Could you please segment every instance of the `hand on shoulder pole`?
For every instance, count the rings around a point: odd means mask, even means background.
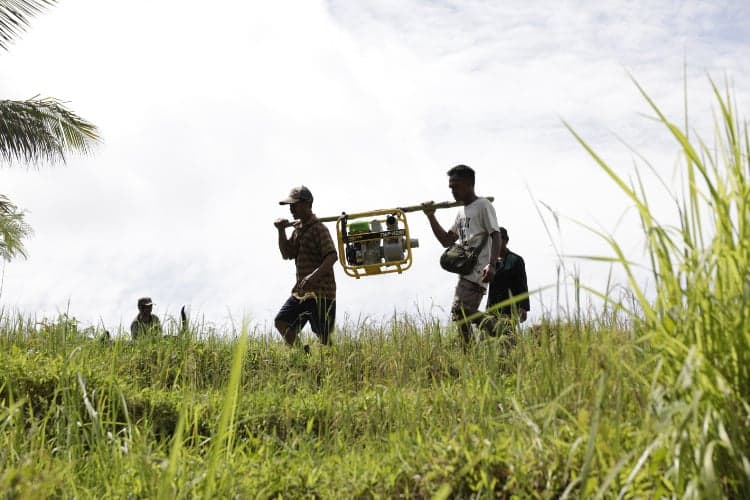
[[[425,214],[425,215],[429,217],[434,215],[437,207],[436,206],[434,202],[435,201],[426,201],[421,204],[422,210]]]
[[[462,206],[463,202],[448,201],[436,203],[431,201],[422,203],[423,204],[401,207],[395,207],[405,213],[422,211],[429,215],[434,214],[435,210]],[[318,222],[334,222],[340,219],[343,216],[329,216],[327,217],[319,217]],[[493,196],[479,197],[481,198],[485,198],[491,202],[495,201]],[[356,217],[361,214],[353,213],[349,217]]]

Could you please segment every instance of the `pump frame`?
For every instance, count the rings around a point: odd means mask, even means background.
[[[338,255],[340,263],[346,275],[359,279],[364,276],[393,273],[400,274],[411,267],[413,260],[410,234],[406,214],[401,208],[375,210],[350,214],[344,213],[336,219],[336,225],[338,245]],[[379,242],[388,238],[399,238],[403,243],[404,258],[397,261],[388,261],[372,264],[350,264],[347,260],[346,250],[348,244],[363,243],[375,241]],[[374,218],[384,224],[388,216],[395,216],[399,228],[395,230],[372,231],[350,234],[347,229],[350,222],[362,219],[370,221]]]

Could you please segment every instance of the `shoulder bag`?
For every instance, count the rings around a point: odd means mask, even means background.
[[[440,265],[444,270],[461,275],[466,275],[471,273],[476,265],[478,258],[488,239],[488,235],[486,233],[478,246],[474,247],[459,243],[454,243],[443,252],[440,259]]]

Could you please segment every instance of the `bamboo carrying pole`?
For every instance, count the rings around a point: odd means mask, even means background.
[[[431,208],[438,209],[443,209],[457,207],[464,204],[461,202],[442,202],[431,205]],[[421,204],[404,207],[395,207],[406,213],[419,211],[423,211],[425,207]],[[341,216],[337,216],[324,217],[317,219],[321,222],[333,222],[338,220]],[[483,198],[485,198],[491,202],[495,201],[493,196],[488,196]],[[350,214],[351,217],[355,217],[358,215],[356,214]]]

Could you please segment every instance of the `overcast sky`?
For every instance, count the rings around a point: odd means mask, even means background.
[[[750,2],[738,1],[411,1],[134,1],[68,0],[36,19],[31,30],[0,56],[0,98],[57,97],[100,128],[104,141],[91,157],[73,157],[66,166],[33,170],[0,167],[0,191],[25,210],[36,234],[27,243],[30,258],[6,263],[0,303],[5,310],[17,310],[41,319],[66,310],[86,324],[103,322],[110,330],[130,323],[138,296],[151,295],[157,315],[176,314],[182,304],[217,326],[246,318],[266,330],[294,283],[294,265],[279,256],[273,220],[289,213],[277,203],[293,185],[306,184],[315,195],[314,211],[321,216],[451,199],[445,170],[460,162],[477,170],[477,193],[494,196],[499,222],[510,231],[510,248],[524,256],[532,289],[557,282],[558,253],[599,254],[606,250],[602,243],[570,221],[577,220],[615,234],[635,259],[645,261],[637,224],[629,204],[562,125],[565,119],[625,178],[633,174],[633,155],[618,137],[650,159],[665,178],[678,180],[676,145],[647,117],[652,115],[627,74],[632,74],[674,121],[683,122],[683,66],[686,61],[690,124],[710,140],[713,104],[707,74],[723,85],[728,78],[743,111],[750,100]],[[420,241],[413,268],[405,273],[352,280],[337,267],[339,322],[383,319],[395,311],[447,318],[455,279],[438,266],[440,250],[422,213],[409,215],[410,230]],[[566,259],[566,270],[601,288],[607,277],[607,266]],[[533,317],[554,312],[554,291],[532,300]],[[444,209],[437,216],[448,227],[456,212]],[[561,216],[559,233],[543,202]],[[554,230],[550,240],[539,211]]]

